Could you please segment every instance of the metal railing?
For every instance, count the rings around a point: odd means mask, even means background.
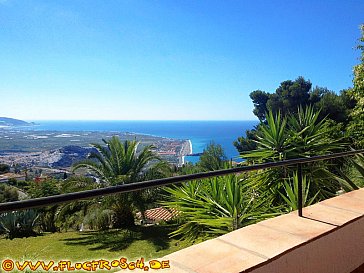
[[[160,179],[151,180],[140,182],[120,185],[78,192],[57,195],[13,202],[0,203],[0,213],[3,212],[27,209],[40,207],[79,200],[120,193],[131,192],[154,187],[165,186],[188,181],[225,175],[231,174],[240,173],[279,167],[297,165],[298,181],[298,215],[302,216],[303,201],[302,194],[302,164],[313,162],[345,157],[360,154],[364,154],[364,150],[359,150],[355,151],[342,152],[320,156],[316,156],[305,158],[290,159],[288,160],[238,167],[201,173],[192,174]]]

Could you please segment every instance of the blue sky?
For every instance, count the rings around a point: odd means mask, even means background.
[[[56,119],[101,120],[254,120],[249,92],[257,89],[274,92],[282,81],[303,76],[315,85],[326,87],[337,92],[352,85],[352,68],[358,61],[359,52],[353,50],[360,35],[359,25],[364,23],[364,0],[270,1],[266,0],[242,1],[166,1],[112,1],[74,0],[66,1],[0,0],[0,91],[2,99],[0,115],[28,120]]]

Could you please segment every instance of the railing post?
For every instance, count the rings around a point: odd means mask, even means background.
[[[302,163],[299,163],[298,166],[298,170],[297,174],[298,178],[298,216],[301,217],[303,216],[302,212],[303,206],[303,197],[302,180]]]

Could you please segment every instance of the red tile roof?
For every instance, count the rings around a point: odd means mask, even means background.
[[[163,207],[159,207],[159,208],[150,209],[145,211],[145,218],[153,221],[157,221],[157,222],[161,220],[166,221],[168,221],[172,219],[178,214],[176,210],[171,209],[167,209]]]

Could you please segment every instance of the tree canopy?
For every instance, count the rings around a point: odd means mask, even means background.
[[[9,172],[10,168],[10,166],[6,164],[0,163],[0,174],[2,174],[8,172]]]
[[[353,124],[352,136],[357,135],[358,131],[354,127],[360,128],[362,122],[363,130],[359,131],[364,133],[364,110],[358,106],[358,95],[354,96],[352,89],[343,90],[338,94],[324,87],[317,86],[313,88],[311,82],[300,76],[295,80],[289,80],[283,81],[273,94],[260,90],[256,90],[250,93],[254,106],[253,112],[259,119],[262,123],[267,124],[267,115],[270,111],[274,115],[279,114],[283,118],[289,115],[297,115],[301,107],[311,107],[315,112],[319,113],[318,119],[322,120],[326,118],[332,121],[332,126],[337,126],[337,134],[344,134],[351,119],[356,120]],[[245,135],[238,138],[233,144],[241,154],[246,151],[256,150],[256,146],[257,136],[261,126],[260,125],[252,130],[246,131]],[[354,117],[352,112],[357,113]],[[358,138],[363,140],[363,137]]]
[[[266,114],[270,111],[275,114],[279,111],[284,116],[291,114],[297,113],[300,106],[313,105],[316,111],[320,110],[320,118],[328,117],[337,122],[347,122],[348,118],[348,109],[352,109],[356,103],[349,97],[347,90],[343,90],[338,94],[324,87],[317,86],[312,89],[312,83],[301,76],[294,80],[288,80],[281,82],[279,86],[274,93],[270,93],[259,90],[251,91],[250,96],[254,105],[253,113],[258,117],[260,121],[266,122]]]
[[[9,186],[5,184],[0,184],[0,203],[4,202],[8,202],[17,201],[18,199],[18,192],[16,188],[11,186]]]
[[[307,82],[304,78],[300,76],[295,81],[289,80],[283,81],[273,94],[271,94],[264,91],[258,90],[251,92],[250,96],[254,104],[254,108],[253,113],[262,121],[264,121],[266,117],[266,113],[270,110],[274,113],[281,111],[283,115],[296,112],[299,106],[309,104],[310,100],[310,93],[312,85],[308,79]]]
[[[356,147],[360,148],[364,148],[364,25],[360,25],[361,32],[361,36],[358,44],[357,49],[361,51],[360,63],[355,66],[353,70],[354,74],[353,84],[353,88],[350,93],[352,97],[356,102],[355,108],[351,111],[350,116],[352,119],[348,127],[348,132],[352,138]]]
[[[227,159],[227,158],[223,149],[221,145],[211,142],[203,151],[198,164],[204,172],[205,171],[211,171],[220,169],[224,167],[224,163]]]

